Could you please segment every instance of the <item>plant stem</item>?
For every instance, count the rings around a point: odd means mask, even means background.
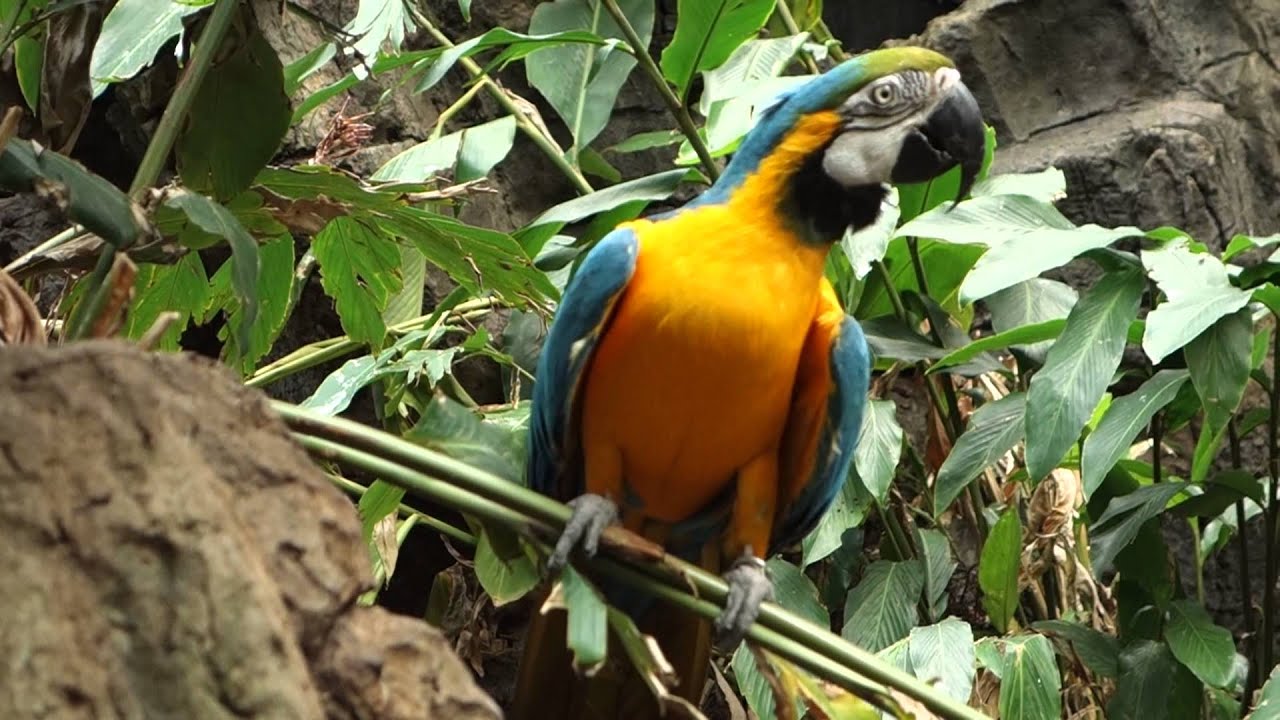
[[[492,97],[510,114],[514,117],[518,128],[534,143],[575,187],[579,194],[585,195],[593,192],[593,188],[579,169],[570,164],[556,141],[530,120],[523,109],[518,106],[505,89],[484,72],[480,66],[468,57],[461,57],[459,63],[475,81],[483,85]],[[415,22],[428,31],[438,43],[447,48],[454,48],[455,44],[427,18],[415,3],[404,3]]]
[[[842,62],[849,58],[848,54],[844,52],[838,41],[834,37],[824,20],[819,19],[815,27],[815,34],[823,42],[828,43],[828,50],[832,58],[838,62]]]
[[[1244,500],[1240,499],[1235,502],[1235,510],[1237,522],[1238,578],[1241,590],[1241,610],[1243,618],[1246,648],[1245,657],[1253,657],[1249,644],[1254,642],[1254,619],[1253,615],[1251,581],[1249,566],[1248,542],[1245,531],[1246,526]],[[1231,465],[1234,470],[1241,470],[1243,465],[1240,439],[1236,420],[1233,416],[1228,424],[1228,433]],[[1256,663],[1250,662],[1248,675],[1246,679],[1244,699],[1250,698],[1256,685],[1258,675]]]
[[[1277,565],[1280,541],[1277,531],[1280,527],[1277,517],[1280,512],[1280,499],[1276,496],[1280,488],[1280,330],[1273,334],[1272,367],[1268,424],[1268,440],[1270,489],[1267,506],[1264,510],[1264,572],[1262,628],[1259,640],[1259,672],[1267,672],[1274,664]],[[1247,531],[1243,525],[1238,529],[1242,535]]]
[[[330,418],[286,403],[272,402],[272,407],[286,420],[304,446],[327,460],[355,465],[390,482],[488,521],[497,522],[530,536],[553,539],[568,519],[571,511],[561,503],[449,457],[388,434],[341,418]],[[771,643],[777,638],[761,629],[769,630],[875,682],[898,689],[943,717],[978,720],[985,716],[819,626],[790,613],[771,603],[766,603],[749,637],[800,665],[796,656]],[[644,573],[644,589],[653,590],[655,580],[685,593],[691,588],[710,603],[698,606],[701,614],[714,617],[727,595],[725,582],[697,567],[662,553],[643,550],[640,539],[618,527],[609,527],[602,537],[604,550],[621,557],[644,558],[631,573]],[[599,557],[590,567],[601,567],[611,561]],[[828,679],[838,683],[848,679],[848,672]]]
[[[437,118],[436,124],[430,135],[430,139],[437,139],[442,135],[446,125],[454,116],[473,100],[476,95],[485,87],[483,83],[476,83],[459,97],[456,101],[444,110],[440,112]]]
[[[672,114],[697,155],[708,177],[714,182],[719,176],[719,170],[717,166],[682,100],[675,95],[643,42],[615,0],[601,0],[618,25],[632,48],[642,70],[649,78]]]
[[[1161,413],[1158,412],[1153,415],[1150,425],[1152,444],[1152,477],[1153,483],[1158,484],[1162,482],[1162,464],[1161,453],[1163,437],[1163,430]]]
[[[797,35],[801,32],[796,22],[789,6],[787,0],[779,0],[775,6],[777,14],[790,35]],[[802,61],[811,74],[818,74],[820,70],[812,56],[809,53],[802,50],[801,53]]]

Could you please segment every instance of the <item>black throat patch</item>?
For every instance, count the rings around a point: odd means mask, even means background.
[[[829,244],[840,240],[846,228],[857,230],[873,224],[879,215],[881,203],[887,192],[882,184],[846,188],[826,174],[822,167],[824,148],[811,154],[789,182],[787,190],[779,203],[779,209],[800,237],[815,244]]]

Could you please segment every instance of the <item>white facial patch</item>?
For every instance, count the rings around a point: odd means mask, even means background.
[[[878,184],[889,181],[906,133],[912,126],[908,123],[899,123],[876,131],[848,130],[837,136],[825,152],[823,159],[823,169],[828,176],[845,187],[855,187]]]

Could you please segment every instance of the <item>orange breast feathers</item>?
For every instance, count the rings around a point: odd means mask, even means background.
[[[646,518],[670,523],[689,518],[721,492],[752,461],[772,455],[776,485],[776,457],[790,406],[799,357],[815,312],[826,249],[804,245],[770,215],[757,213],[746,221],[730,205],[695,208],[658,223],[634,222],[640,245],[636,269],[587,372],[582,421],[587,491],[612,497],[626,511],[630,505]]]

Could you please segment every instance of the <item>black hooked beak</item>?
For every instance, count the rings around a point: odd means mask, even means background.
[[[956,165],[960,165],[961,179],[956,199],[957,203],[969,193],[983,164],[985,145],[985,128],[981,112],[975,99],[962,82],[957,81],[947,92],[946,96],[927,118],[923,125],[914,129],[905,139],[892,172],[892,180],[896,183],[924,182],[940,175]]]

